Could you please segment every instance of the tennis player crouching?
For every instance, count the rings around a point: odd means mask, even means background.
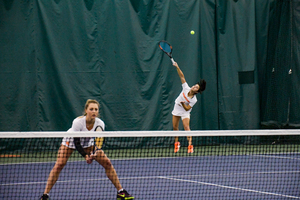
[[[172,116],[173,130],[179,130],[179,122],[181,117],[183,125],[185,131],[190,131],[190,113],[193,107],[197,101],[196,94],[200,93],[201,95],[204,90],[205,90],[206,86],[206,82],[203,78],[198,83],[194,85],[190,88],[187,83],[186,81],[183,73],[176,62],[173,64],[176,68],[179,76],[182,83],[182,90],[178,97],[176,98],[174,107],[172,112],[173,118]],[[189,144],[188,149],[188,153],[193,153],[192,137],[187,135],[187,139]],[[180,146],[180,142],[178,141],[178,137],[175,137],[174,150],[176,154],[179,150]]]
[[[119,179],[115,170],[109,158],[105,154],[102,149],[98,150],[93,154],[94,146],[94,138],[64,138],[58,152],[57,160],[54,166],[49,175],[44,193],[40,199],[43,200],[49,200],[49,193],[52,188],[58,179],[60,173],[66,164],[69,158],[75,149],[83,156],[88,164],[91,164],[93,160],[96,160],[105,170],[106,175],[117,189],[117,200],[128,200],[135,199],[127,191],[123,189],[120,183]],[[104,122],[98,117],[99,113],[99,104],[96,100],[92,100],[88,99],[85,105],[84,115],[76,118],[73,122],[72,127],[68,131],[95,131],[99,125],[103,131],[105,127]]]

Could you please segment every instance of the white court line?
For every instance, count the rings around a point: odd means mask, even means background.
[[[194,157],[188,156],[182,156],[178,157],[152,157],[134,158],[113,158],[109,160],[114,161],[121,161],[138,160],[145,160],[152,159],[150,160],[157,159],[176,159],[189,158],[191,159],[201,157],[199,156],[192,156]],[[36,162],[29,162],[11,163],[0,163],[0,166],[13,165],[37,164],[55,163],[56,163],[56,159],[55,161]],[[83,158],[80,160],[68,161],[68,163],[75,162],[86,162]],[[202,158],[205,157],[211,157],[209,156],[201,156]]]
[[[115,159],[113,158],[109,160],[113,161],[117,161],[138,160],[157,159],[180,159],[184,158],[195,159],[201,157],[201,158],[208,157],[212,157],[210,156],[181,156],[179,157],[154,157],[136,158],[117,158]],[[56,160],[54,161],[36,162],[29,162],[11,163],[0,163],[0,166],[10,165],[14,165],[31,164],[38,164],[51,163],[55,163],[56,161]],[[252,154],[248,154],[250,155],[229,155],[232,156],[250,156],[267,157],[280,158],[285,159],[289,159],[300,160],[300,158],[287,157],[279,156],[270,156],[266,154],[267,155],[262,155],[256,154],[258,155]],[[68,161],[68,163],[73,162],[85,162],[85,160],[76,160],[72,161]],[[284,154],[300,154],[300,153],[296,152],[291,152],[293,153],[281,153]],[[271,152],[270,154],[272,154]],[[276,154],[278,154],[277,152]]]
[[[183,175],[173,176],[169,176],[170,178],[175,177],[179,178],[182,177],[200,177],[219,176],[225,176],[240,175],[244,175],[263,174],[277,174],[282,173],[280,174],[295,173],[300,173],[300,171],[272,171],[268,172],[258,172],[240,173],[236,173],[218,174],[212,174],[194,175]],[[80,179],[61,181],[56,181],[59,183],[78,182],[96,181],[100,181],[109,180],[108,178],[99,178],[95,179]],[[153,179],[160,178],[163,176],[147,176],[143,177],[119,177],[120,180],[124,180],[141,179]],[[45,183],[47,182],[45,181],[43,182],[30,182],[16,183],[12,183],[0,184],[0,186],[22,185],[38,184]]]
[[[296,158],[284,156],[278,156],[272,155],[274,156],[268,155],[250,155],[252,156],[263,157],[278,158],[285,159],[300,160],[300,158]]]
[[[170,176],[167,177],[201,177],[218,176],[224,176],[241,175],[246,175],[263,174],[281,174],[296,173],[300,173],[300,171],[267,171],[265,172],[256,172],[240,173],[232,173],[216,174],[211,174],[195,175],[184,175]]]
[[[269,192],[265,192],[261,191],[248,189],[235,187],[228,186],[216,184],[204,182],[200,182],[196,181],[182,179],[170,178],[161,176],[160,178],[165,179],[173,180],[177,181],[186,182],[195,183],[199,184],[212,186],[224,188],[238,190],[244,191],[257,193],[264,194],[272,195],[277,196],[287,197],[289,198],[300,199],[300,197],[287,195],[274,193]]]
[[[96,181],[103,181],[110,180],[107,178],[99,178],[97,179],[81,179],[71,180],[61,181],[57,181],[57,183],[64,183],[75,182],[79,182]],[[39,184],[43,183],[44,184],[48,182],[46,181],[42,181],[44,182],[28,182],[18,183],[14,183],[0,184],[0,186],[5,186],[20,185],[24,185]],[[119,177],[120,180],[137,179],[156,179],[161,177],[159,176],[149,176],[147,177],[127,177],[121,178]]]

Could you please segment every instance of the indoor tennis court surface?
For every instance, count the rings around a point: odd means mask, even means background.
[[[300,199],[300,153],[290,153],[288,154],[247,155],[209,156],[195,156],[137,159],[111,160],[119,176],[122,186],[138,200],[169,199],[270,199]],[[106,176],[101,166],[96,163],[86,166],[85,161],[76,161],[72,162],[68,162],[62,172],[58,182],[54,186],[50,194],[51,200],[84,199],[112,200],[116,198],[116,190]],[[1,175],[1,190],[0,199],[19,200],[21,195],[25,199],[37,199],[43,193],[48,175],[55,162],[41,162],[43,163],[13,164],[5,164],[0,166],[2,172],[7,172]]]

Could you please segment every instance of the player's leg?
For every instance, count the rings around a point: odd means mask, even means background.
[[[190,131],[190,120],[189,116],[182,118],[182,120],[183,126],[185,131]],[[192,137],[193,136],[187,136],[188,144],[189,144],[188,149],[188,153],[193,153]]]
[[[173,114],[172,122],[173,126],[173,130],[176,131],[180,130],[179,129],[179,122],[181,117],[179,116],[174,116]],[[178,141],[178,137],[175,137],[174,149],[174,153],[177,153],[179,150],[180,146],[180,142]]]
[[[118,192],[117,195],[117,199],[122,199],[129,200],[134,199],[134,197],[130,195],[127,191],[123,189],[120,182],[117,174],[110,160],[103,151],[104,150],[98,150],[95,159],[98,163],[104,167],[105,171],[105,172],[107,176],[116,188]]]
[[[104,150],[98,150],[97,153],[97,157],[96,155],[95,160],[101,165],[102,165],[105,170],[105,172],[107,176],[111,181],[116,188],[118,190],[122,189],[122,187],[119,180],[116,172],[110,160],[103,151]]]
[[[172,119],[173,129],[174,131],[178,131],[179,129],[179,122],[181,117],[179,116],[175,116],[173,115]],[[178,136],[177,139],[178,141]]]
[[[73,153],[74,149],[69,148],[63,145],[61,145],[58,152],[57,159],[56,163],[55,164],[49,175],[44,193],[44,194],[48,194],[58,179],[60,173],[62,169],[63,169],[72,153]]]

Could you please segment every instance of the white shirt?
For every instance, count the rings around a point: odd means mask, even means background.
[[[104,130],[105,126],[104,122],[99,118],[95,118],[95,122],[93,128],[90,130],[87,129],[86,126],[86,116],[80,116],[73,120],[72,126],[67,132],[86,131],[90,131],[94,131],[97,126],[101,126],[102,130]],[[80,138],[81,147],[86,148],[94,145],[94,138],[88,137],[87,137]],[[75,149],[74,138],[72,137],[64,137],[62,141],[62,143],[63,145],[73,149]]]
[[[89,131],[87,128],[86,127],[86,116],[82,116],[75,118],[73,121],[71,129],[73,129],[70,131]],[[104,130],[105,126],[104,122],[99,118],[95,118],[95,122],[93,127],[90,131],[93,131],[94,131],[94,130],[97,126],[101,126],[103,131]]]
[[[176,97],[174,108],[172,112],[173,115],[178,116],[185,116],[189,114],[191,112],[192,108],[190,110],[186,111],[183,107],[180,102],[185,102],[186,105],[191,105],[189,106],[193,107],[197,101],[196,95],[195,94],[192,98],[188,97],[188,92],[189,92],[191,88],[188,86],[187,82],[186,82],[182,84],[182,88],[183,88],[181,92],[177,98]]]

